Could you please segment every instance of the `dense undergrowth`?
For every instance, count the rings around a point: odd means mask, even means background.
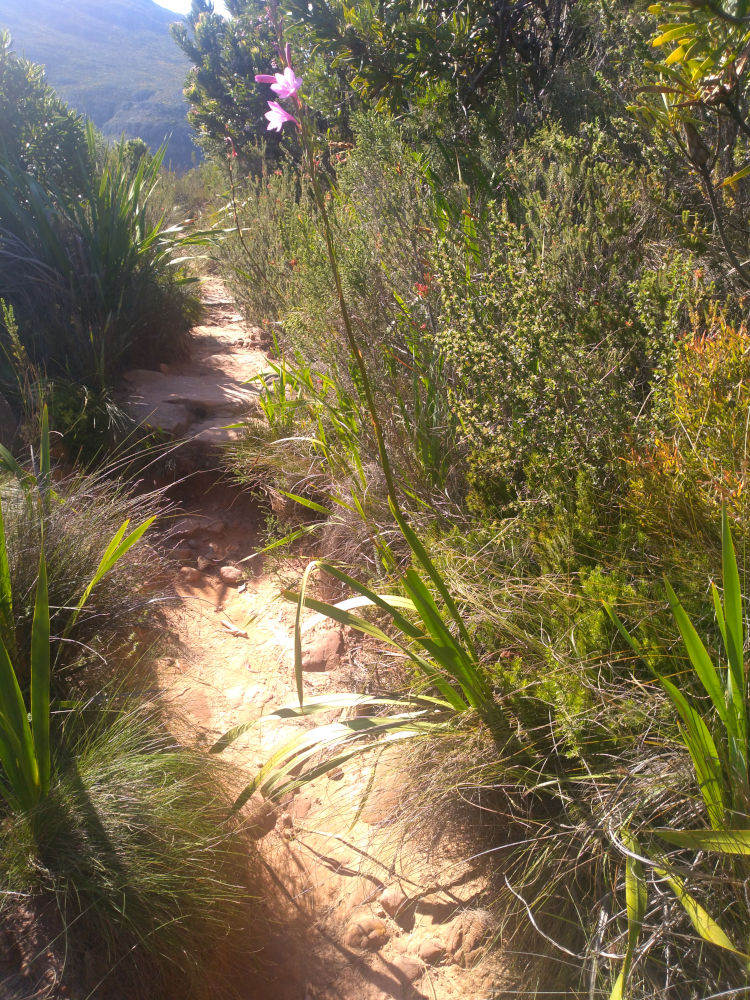
[[[283,717],[345,709],[339,724],[303,731],[248,787],[276,797],[344,759],[390,742],[407,774],[404,813],[430,831],[450,819],[475,832],[527,995],[692,998],[746,993],[750,923],[745,883],[750,811],[747,725],[748,365],[747,5],[665,2],[652,8],[587,0],[481,3],[467,11],[404,1],[326,9],[293,1],[284,12],[231,0],[229,22],[198,0],[179,41],[195,65],[187,93],[212,165],[185,181],[160,177],[160,162],[128,146],[105,150],[2,42],[0,71],[30,108],[0,132],[0,297],[4,298],[4,390],[16,404],[46,396],[70,456],[78,426],[100,451],[118,420],[112,392],[125,366],[160,362],[180,352],[195,311],[173,256],[183,242],[172,201],[214,223],[215,264],[247,318],[275,337],[273,360],[259,382],[262,411],[226,456],[234,479],[274,498],[274,548],[310,534],[347,606],[315,599],[310,568],[295,599],[377,643],[378,677],[336,700],[306,699],[297,648],[299,700]],[[138,577],[155,565],[141,538],[106,570],[67,635],[65,621],[124,520],[145,521],[152,502],[91,473],[48,486],[37,452],[32,485],[24,472],[1,485],[10,560],[0,610],[12,608],[12,716],[22,753],[5,746],[6,779],[18,781],[25,805],[9,796],[5,866],[27,902],[40,891],[92,901],[89,932],[113,949],[132,947],[168,981],[176,954],[190,953],[200,996],[202,945],[244,916],[230,833],[212,836],[224,805],[205,796],[218,771],[165,737],[158,720],[106,685],[104,706],[79,700],[102,675],[72,648],[58,648],[48,691],[66,707],[50,729],[35,677],[47,604],[56,633],[115,661],[143,609]],[[250,77],[293,68],[273,121],[287,131],[262,141],[263,94]],[[142,859],[141,877],[126,882],[112,855]],[[96,405],[102,436],[80,414],[89,399]],[[48,773],[33,770],[39,729]],[[203,892],[214,904],[206,927],[196,899]],[[51,148],[62,150],[54,175],[47,174]]]
[[[199,309],[184,266],[189,246],[202,238],[185,234],[184,220],[201,209],[204,184],[163,172],[161,151],[151,154],[143,143],[123,141],[112,148],[52,93],[39,69],[15,55],[6,34],[0,36],[0,541],[0,993],[9,996],[230,996],[252,962],[249,943],[256,926],[251,888],[252,852],[231,815],[230,774],[220,761],[179,742],[158,696],[153,663],[168,645],[161,608],[169,596],[169,559],[164,555],[171,507],[162,488],[153,489],[152,453],[118,401],[121,376],[128,367],[161,363],[184,354]]]
[[[743,897],[746,804],[734,795],[747,779],[747,762],[725,716],[725,683],[748,696],[742,659],[747,528],[744,504],[748,425],[746,301],[737,246],[744,238],[744,138],[721,119],[689,54],[645,71],[642,59],[655,22],[644,12],[584,4],[533,4],[539,20],[520,20],[543,65],[553,5],[571,17],[544,99],[526,92],[517,119],[502,135],[496,127],[511,98],[503,88],[463,121],[462,140],[448,136],[459,115],[460,68],[437,64],[423,47],[440,33],[425,11],[394,3],[382,31],[339,12],[342,35],[300,9],[285,26],[303,88],[287,102],[302,123],[302,149],[292,122],[287,156],[247,182],[237,180],[235,146],[228,144],[231,237],[222,245],[220,265],[249,320],[273,329],[279,353],[262,385],[263,412],[229,456],[235,477],[286,502],[289,541],[314,532],[328,572],[359,599],[343,608],[314,599],[303,583],[301,604],[379,640],[395,680],[412,664],[409,688],[351,693],[352,723],[322,727],[319,749],[336,759],[400,737],[403,758],[415,760],[409,812],[433,827],[461,801],[497,855],[498,901],[524,950],[545,952],[541,965],[527,967],[529,993],[551,987],[586,995],[683,996],[740,995],[745,979],[748,912]],[[700,4],[704,36],[678,3],[660,5],[664,45],[691,36],[711,67],[731,66],[742,29]],[[302,766],[324,771],[306,738],[277,756],[251,787],[281,795]],[[676,96],[663,115],[640,86],[647,71],[698,104],[692,119]],[[501,76],[517,97],[528,51],[509,34]],[[321,119],[330,121],[337,87],[349,113],[340,141],[316,142]],[[407,72],[395,38],[408,22],[424,43]],[[313,699],[286,715],[327,710],[326,699]],[[708,586],[724,572],[724,613]],[[706,781],[727,791],[719,807],[706,796]],[[337,85],[323,72],[328,58],[342,70]],[[732,579],[730,535],[739,553],[739,575]],[[731,150],[718,151],[730,127]],[[280,46],[276,69],[289,64]]]

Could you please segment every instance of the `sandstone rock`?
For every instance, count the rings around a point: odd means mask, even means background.
[[[237,586],[243,581],[244,577],[242,570],[234,566],[228,565],[220,567],[219,576],[223,583],[232,586]]]
[[[392,960],[391,964],[408,982],[412,983],[421,977],[424,971],[424,967],[422,963],[415,958],[404,955],[399,956]]]
[[[463,967],[469,967],[480,957],[483,947],[495,929],[495,922],[491,914],[485,910],[472,910],[461,913],[449,925],[446,946],[455,963]]]
[[[389,937],[388,929],[383,921],[369,914],[365,913],[352,918],[347,927],[344,937],[344,941],[347,946],[375,951],[380,949],[387,941]]]
[[[182,566],[179,571],[180,582],[192,586],[200,584],[203,580],[203,575],[197,568],[189,566]]]
[[[203,529],[208,535],[217,536],[223,534],[227,529],[227,523],[223,518],[218,518],[204,524]]]
[[[292,816],[288,812],[284,812],[279,816],[277,824],[281,830],[288,830],[292,829],[294,825]]]
[[[18,432],[18,424],[8,402],[4,396],[0,393],[0,444],[10,449],[14,442]]]
[[[446,955],[446,950],[443,944],[435,938],[427,938],[419,943],[417,950],[418,956],[425,962],[430,965],[437,965],[445,959]]]
[[[278,816],[278,809],[269,801],[254,796],[246,806],[243,813],[248,833],[253,840],[260,840],[273,830],[276,824]]]
[[[290,811],[294,818],[298,820],[303,820],[309,813],[312,806],[312,801],[308,796],[301,794],[295,796],[290,806]]]
[[[153,405],[152,401],[131,400],[128,404],[128,411],[134,420],[173,436],[179,436],[185,433],[190,425],[192,418],[190,410],[184,405],[174,402],[157,402]]]
[[[379,897],[379,901],[384,910],[389,916],[394,917],[401,911],[407,902],[408,898],[399,885],[394,883],[383,891]]]
[[[307,671],[324,671],[338,665],[340,652],[343,648],[343,635],[339,629],[328,629],[319,634],[307,644],[303,651],[302,668]]]
[[[202,530],[201,519],[194,517],[184,517],[177,521],[171,525],[171,534],[173,537],[188,538],[192,541],[192,537]]]

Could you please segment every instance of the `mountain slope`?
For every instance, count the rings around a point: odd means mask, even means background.
[[[194,150],[186,117],[187,108],[181,92],[189,64],[169,35],[169,26],[178,16],[147,0],[0,0],[0,28],[10,29],[16,52],[46,67],[49,82],[71,106],[88,115],[107,137],[140,136],[154,149],[171,133],[167,157],[176,166],[189,166]]]

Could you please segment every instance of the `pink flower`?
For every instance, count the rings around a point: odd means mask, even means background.
[[[281,132],[283,125],[287,122],[293,122],[299,126],[299,123],[292,113],[287,112],[277,101],[268,101],[269,111],[265,113],[265,117],[268,121],[267,129]]]
[[[282,73],[277,73],[273,75],[265,74],[260,74],[255,76],[255,81],[259,83],[267,83],[271,84],[271,89],[282,99],[286,99],[296,94],[302,84],[301,78],[297,77],[291,67],[287,66]]]

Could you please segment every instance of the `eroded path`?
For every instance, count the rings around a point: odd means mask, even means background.
[[[370,767],[354,766],[304,788],[275,807],[253,799],[244,810],[256,828],[271,921],[254,947],[260,947],[258,981],[241,985],[239,993],[248,1000],[458,1000],[490,1000],[513,986],[484,952],[489,939],[497,936],[485,904],[487,887],[477,863],[464,860],[473,853],[451,833],[428,844],[409,836],[413,823],[401,815],[401,778],[393,760],[381,759],[373,782]],[[261,541],[258,503],[217,480],[213,471],[193,474],[182,488],[184,515],[175,528],[178,602],[170,616],[175,651],[159,662],[159,684],[174,709],[176,724],[207,746],[235,725],[253,720],[257,723],[226,751],[239,773],[250,777],[301,723],[283,723],[266,718],[273,709],[296,700],[293,663],[293,607],[280,597],[283,587],[296,584],[307,559],[301,555],[279,561],[263,556],[251,558]],[[191,360],[158,373],[135,373],[130,384],[139,408],[171,422],[171,433],[191,438],[205,449],[201,459],[208,468],[217,464],[216,445],[237,432],[222,430],[258,404],[245,381],[265,366],[257,331],[246,330],[218,283],[207,285],[207,323],[198,328]],[[305,688],[309,695],[357,689],[364,677],[356,638],[324,624],[305,632]]]

